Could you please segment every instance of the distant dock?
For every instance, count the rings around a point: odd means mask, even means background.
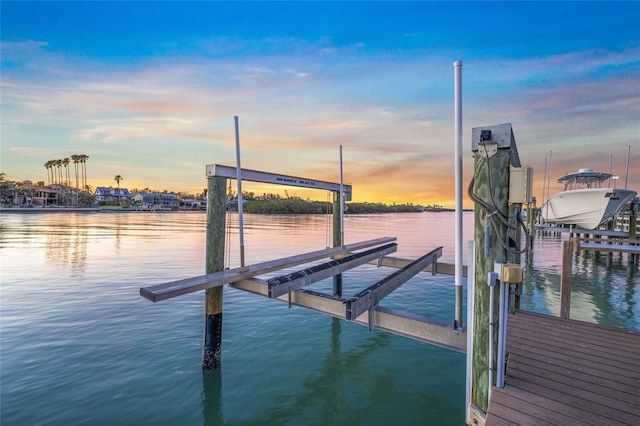
[[[613,230],[603,229],[587,230],[570,226],[565,226],[545,224],[535,225],[536,230],[545,234],[569,234],[570,236],[577,235],[589,235],[602,237],[623,238],[629,238],[629,232],[622,230]]]

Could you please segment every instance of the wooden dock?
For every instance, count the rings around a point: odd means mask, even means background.
[[[508,362],[504,389],[493,387],[485,425],[604,425],[640,425],[640,333],[593,324],[522,311],[508,316],[507,344]]]

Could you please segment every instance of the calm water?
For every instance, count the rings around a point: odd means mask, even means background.
[[[138,296],[139,287],[204,273],[205,215],[200,213],[116,213],[60,214],[6,214],[1,217],[0,252],[1,269],[0,420],[1,425],[141,425],[227,425],[244,424],[297,425],[411,424],[460,425],[464,423],[464,355],[379,331],[368,333],[366,328],[225,287],[222,370],[204,374],[200,368],[203,325],[203,293],[192,294],[154,304]],[[640,330],[640,292],[637,267],[629,268],[626,257],[587,254],[575,257],[572,314],[574,318]],[[454,261],[453,213],[348,216],[345,221],[347,243],[383,236],[398,236],[399,250],[395,255],[415,258],[438,246],[444,246],[443,261]],[[248,264],[326,247],[331,235],[325,216],[245,216],[246,259]],[[526,260],[527,279],[522,307],[541,312],[558,314],[561,240],[555,237],[537,237],[533,256]],[[385,300],[381,304],[448,321],[453,317],[453,277],[421,274]],[[392,271],[366,266],[344,274],[344,294],[356,293]],[[238,265],[236,218],[231,216],[231,268]],[[465,214],[465,241],[473,237],[473,214]],[[331,288],[330,280],[311,287],[319,290]]]

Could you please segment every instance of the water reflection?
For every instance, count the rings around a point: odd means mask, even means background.
[[[87,250],[88,238],[89,234],[86,225],[82,223],[78,223],[78,216],[72,216],[70,222],[55,228],[51,228],[46,234],[45,258],[49,262],[59,267],[67,264],[70,268],[70,276],[75,278],[84,275],[86,268]]]
[[[202,389],[201,406],[203,414],[204,426],[223,425],[222,400],[222,369],[217,370],[203,370],[202,379]]]
[[[202,295],[190,295],[153,305],[138,296],[138,287],[198,275],[204,270],[205,215],[200,213],[132,213],[62,214],[0,216],[1,299],[2,367],[0,399],[14,405],[2,413],[1,424],[73,424],[79,418],[93,419],[95,423],[118,424],[124,416],[132,423],[185,424],[416,424],[463,424],[464,356],[382,332],[366,333],[366,328],[306,311],[284,311],[279,303],[231,289],[225,290],[227,370],[203,374],[200,366]],[[640,329],[638,269],[626,267],[625,258],[601,256],[600,260],[576,258],[576,282],[574,294],[573,314],[603,323]],[[346,219],[348,243],[386,235],[398,237],[402,256],[414,258],[444,242],[446,261],[453,261],[452,213],[437,214],[350,216]],[[254,263],[326,247],[326,217],[292,216],[248,216],[247,260]],[[525,308],[558,314],[561,238],[538,238],[534,253],[526,259]],[[386,301],[410,310],[427,309],[449,319],[453,281],[449,277],[426,290],[420,279],[406,284]],[[110,371],[106,380],[90,380],[85,371],[95,371],[96,357],[77,356],[88,342],[99,342],[102,371]],[[368,266],[345,277],[346,289],[368,286],[378,270]],[[157,364],[140,362],[151,347],[164,349]],[[473,213],[465,216],[466,241],[473,237]],[[47,344],[52,343],[61,351],[52,357]],[[47,363],[33,363],[41,352]],[[185,372],[177,381],[174,371],[175,367]],[[237,248],[237,227],[231,232]],[[32,401],[40,401],[34,411]]]
[[[279,400],[283,402],[262,412],[259,419],[251,419],[248,423],[271,424],[269,425],[286,424],[292,419],[312,418],[314,424],[340,424],[357,423],[370,414],[366,410],[377,400],[381,405],[391,392],[401,393],[392,372],[372,372],[371,357],[390,344],[391,335],[383,332],[370,335],[365,339],[358,339],[359,343],[351,349],[343,351],[342,340],[342,320],[332,317],[330,327],[330,336],[329,349],[326,354],[321,368],[304,381],[304,392],[298,390],[287,395],[280,395]],[[233,419],[223,417],[222,389],[223,369],[203,372],[203,385],[201,405],[204,419],[204,425],[225,424],[235,424]],[[362,397],[364,392],[366,401],[360,410],[355,409],[351,401],[356,393]]]
[[[626,255],[605,253],[583,250],[573,254],[572,269],[571,318],[640,331],[640,317],[637,306],[640,289],[637,281],[638,264],[629,263]],[[524,263],[525,275],[524,292],[521,305],[526,309],[559,316],[560,308],[560,286],[562,262],[561,256],[557,256],[562,250],[552,250],[558,258],[554,261],[541,261],[540,257],[545,257],[550,245],[547,239],[544,246],[537,244],[533,253],[527,256]],[[561,246],[563,240],[557,239],[557,245]]]

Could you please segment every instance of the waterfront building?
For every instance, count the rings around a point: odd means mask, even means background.
[[[58,205],[60,202],[62,197],[60,195],[62,185],[58,185],[47,187],[40,185],[34,185],[31,181],[27,180],[20,185],[15,187],[13,191],[12,204],[20,206],[37,206]]]
[[[133,194],[131,194],[127,188],[100,187],[97,187],[95,193],[96,201],[102,204],[109,203],[122,204],[122,200],[130,200],[133,198]]]
[[[180,200],[177,195],[168,193],[152,193],[140,192],[133,195],[134,204],[145,207],[155,207],[171,209],[177,209],[180,205]]]

